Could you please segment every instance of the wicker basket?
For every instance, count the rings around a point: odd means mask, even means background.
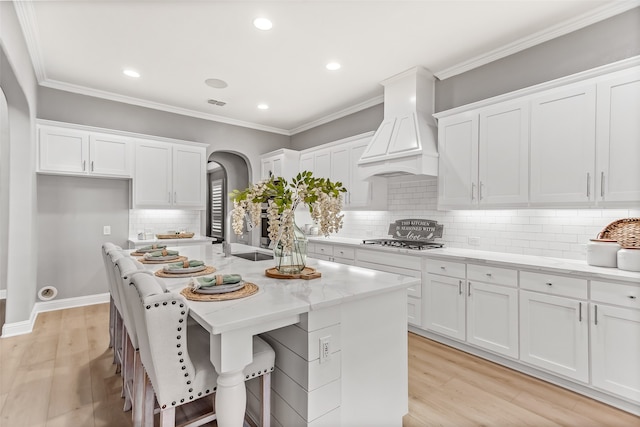
[[[617,220],[607,225],[598,235],[598,239],[609,239],[617,241],[623,248],[640,248],[640,218],[626,218]]]
[[[156,234],[157,239],[175,239],[186,238],[190,238],[194,237],[195,234],[192,232],[187,232],[189,233],[184,233],[164,234]]]

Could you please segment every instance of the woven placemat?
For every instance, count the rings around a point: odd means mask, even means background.
[[[203,270],[195,272],[171,273],[169,273],[161,269],[155,272],[155,276],[166,278],[177,278],[194,277],[201,276],[213,273],[216,271],[216,268],[212,266],[205,266],[207,267]]]
[[[258,292],[259,288],[255,283],[246,282],[244,287],[238,290],[230,292],[218,294],[202,294],[194,292],[190,287],[186,287],[180,292],[184,297],[190,300],[197,301],[220,301],[244,298],[253,295]]]
[[[302,279],[309,280],[321,277],[321,273],[316,271],[316,269],[309,267],[304,267],[300,273],[296,274],[285,274],[278,271],[276,267],[265,269],[265,275],[268,277],[282,279]]]
[[[138,261],[143,264],[164,264],[178,262],[184,261],[188,259],[187,257],[183,256],[178,256],[177,258],[170,260],[152,260],[144,259],[144,257],[138,258]]]

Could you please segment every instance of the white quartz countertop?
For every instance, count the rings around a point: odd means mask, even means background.
[[[422,250],[417,250],[371,245],[362,245],[362,239],[342,238],[331,236],[327,238],[323,237],[310,236],[309,240],[314,242],[355,246],[359,248],[424,257],[434,257],[463,262],[492,264],[506,267],[545,271],[555,273],[578,275],[594,279],[617,280],[636,283],[640,286],[640,272],[627,271],[614,268],[596,267],[587,264],[586,260],[577,260],[558,258],[487,251],[457,248],[445,248]]]
[[[129,237],[128,242],[134,245],[149,245],[156,244],[160,243],[170,245],[178,242],[182,244],[190,242],[200,242],[213,241],[212,237],[197,235],[192,236],[194,237],[188,238],[164,239],[152,238],[154,239],[139,239],[136,237]]]
[[[182,255],[194,260],[203,260],[206,264],[216,268],[215,274],[240,274],[244,280],[259,285],[259,292],[252,296],[236,300],[203,302],[189,301],[193,317],[206,316],[209,324],[213,325],[211,332],[215,334],[249,326],[269,322],[284,316],[293,316],[354,300],[403,289],[421,283],[419,278],[383,272],[325,261],[310,259],[308,265],[322,274],[321,278],[309,280],[297,279],[275,279],[265,276],[265,270],[274,267],[274,260],[250,261],[232,256],[225,258],[221,252],[221,245],[190,245],[173,247]],[[179,292],[187,285],[190,279],[184,278],[163,278],[169,290]],[[269,253],[270,251],[239,244],[232,244],[232,253],[243,253],[254,251]],[[144,264],[147,269],[156,271],[162,268],[163,264]]]

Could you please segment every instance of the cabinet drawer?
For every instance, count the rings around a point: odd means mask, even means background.
[[[522,271],[520,274],[520,288],[560,296],[583,299],[587,299],[587,280],[554,275],[553,274],[537,273]]]
[[[392,266],[407,269],[421,271],[421,258],[409,255],[395,254],[384,251],[366,250],[358,249],[357,256],[358,261],[362,261],[371,263],[380,264],[386,266]],[[410,273],[398,273],[401,274],[405,274],[410,275]]]
[[[333,256],[337,258],[352,260],[354,259],[355,255],[355,249],[350,247],[344,246],[334,246],[333,249]]]
[[[421,327],[421,306],[422,306],[420,298],[414,298],[409,295],[407,303],[407,317],[408,323],[417,326]]]
[[[608,303],[627,307],[640,309],[640,286],[634,286],[608,282],[596,281],[591,281],[591,300],[598,302]]]
[[[426,268],[428,273],[443,275],[465,279],[465,264],[458,262],[445,261],[437,259],[426,259]]]
[[[467,279],[470,281],[478,281],[482,282],[514,287],[517,287],[518,283],[518,274],[517,270],[496,267],[484,265],[467,264]]]
[[[333,246],[328,244],[319,243],[315,243],[315,253],[322,255],[326,255],[331,256],[333,255]]]

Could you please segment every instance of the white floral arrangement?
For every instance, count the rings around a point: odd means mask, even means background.
[[[307,205],[312,219],[319,227],[319,232],[326,236],[339,230],[343,227],[342,200],[342,193],[347,191],[340,182],[333,182],[325,178],[314,178],[309,170],[300,173],[288,183],[283,177],[274,177],[259,182],[242,191],[233,190],[230,196],[234,204],[232,212],[232,226],[235,233],[241,235],[244,229],[244,221],[247,216],[253,224],[259,224],[261,220],[261,203],[268,203],[267,214],[269,221],[269,237],[272,242],[280,242],[284,251],[290,251],[292,247],[294,238],[294,212],[300,203]]]

